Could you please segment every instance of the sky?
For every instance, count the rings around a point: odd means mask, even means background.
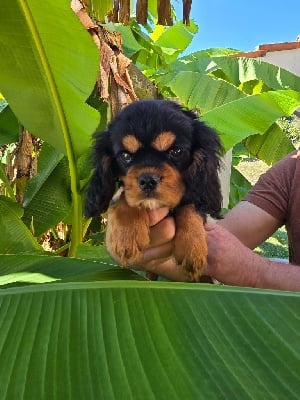
[[[200,50],[211,48],[224,47],[237,49],[243,51],[252,51],[260,44],[265,44],[295,41],[297,36],[300,35],[300,4],[299,0],[286,0],[284,1],[264,0],[192,0],[191,18],[194,19],[199,29],[192,42],[185,53],[189,53]],[[181,20],[182,8],[181,0],[176,0],[171,3],[175,5],[177,18]]]

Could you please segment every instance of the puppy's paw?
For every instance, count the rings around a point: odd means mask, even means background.
[[[142,258],[142,252],[144,248],[146,248],[149,243],[149,231],[146,226],[142,227],[140,226],[137,228],[121,226],[107,228],[106,241],[107,249],[114,259],[119,262],[122,266],[126,267],[137,264]]]
[[[196,212],[193,205],[187,205],[178,210],[175,215],[176,221],[176,233],[174,243],[174,256],[177,263],[182,266],[192,281],[199,282],[202,273],[207,263],[207,254],[208,252],[203,218]]]
[[[195,282],[199,282],[200,278],[205,267],[207,263],[207,247],[205,235],[201,235],[195,238],[190,236],[189,234],[184,235],[180,235],[176,236],[174,251],[174,256],[176,261],[186,272],[190,276],[191,281]]]
[[[117,204],[109,208],[108,213],[108,220],[106,238],[107,249],[114,259],[119,262],[122,266],[126,267],[137,264],[141,260],[143,253],[143,249],[147,247],[150,241],[149,234],[149,218],[146,210],[132,208],[128,206]]]

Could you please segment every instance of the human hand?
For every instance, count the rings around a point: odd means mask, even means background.
[[[189,280],[189,276],[177,264],[172,256],[173,250],[173,239],[175,235],[175,222],[173,217],[169,216],[169,209],[165,208],[153,210],[148,210],[150,222],[150,244],[144,251],[142,261],[137,265],[132,268],[141,269],[159,275],[171,280],[178,281],[185,281]]]
[[[212,277],[225,284],[238,285],[242,285],[252,283],[251,286],[254,285],[257,273],[257,255],[250,249],[243,244],[231,233],[217,223],[206,223],[205,228],[207,234],[208,256],[208,262],[206,267],[204,273]]]
[[[245,258],[250,259],[254,253],[240,242],[239,240],[226,229],[216,223],[205,223],[205,229],[207,234],[208,254],[208,263],[203,272],[203,275],[210,276],[224,283],[233,284],[239,284],[247,278],[247,271],[243,266],[245,262]],[[150,244],[148,248],[144,250],[142,260],[138,265],[132,267],[157,274],[173,281],[190,281],[190,278],[181,267],[177,265],[172,255],[173,251],[173,239],[175,235],[175,222],[173,217],[168,216],[169,210],[165,208],[148,211],[150,220]]]
[[[244,245],[239,239],[218,223],[206,223],[205,228],[207,236],[208,252],[208,263],[202,275],[210,276],[225,284],[241,286],[275,288],[285,290],[300,290],[299,280],[300,270],[298,266],[289,265],[288,270],[286,264],[282,264],[263,258]],[[175,223],[173,218],[168,215],[168,209],[161,209],[157,210],[149,211],[150,223],[150,245],[144,252],[142,261],[136,268],[145,270],[167,278],[174,281],[189,281],[190,279],[181,267],[177,265],[172,255],[173,249],[173,239],[175,235]]]

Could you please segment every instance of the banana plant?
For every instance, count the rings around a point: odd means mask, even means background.
[[[106,116],[86,103],[97,79],[99,60],[98,53],[90,37],[71,10],[68,1],[3,0],[0,18],[0,91],[7,101],[0,115],[0,144],[12,143],[18,135],[19,127],[23,126],[44,141],[40,156],[38,175],[29,183],[23,207],[15,202],[2,168],[0,178],[7,187],[8,196],[0,195],[0,359],[0,399],[7,399],[122,399],[149,399],[298,398],[300,358],[298,326],[299,294],[294,293],[210,285],[146,281],[142,275],[119,267],[107,254],[104,246],[91,246],[88,242],[82,243],[85,220],[82,213],[84,186],[91,170],[88,161],[92,134]],[[184,77],[185,91],[180,92],[180,73],[177,79],[172,69],[155,77],[163,92],[178,95],[186,105],[205,109],[204,119],[220,131],[224,145],[229,146],[254,133],[267,132],[281,115],[287,115],[300,105],[299,91],[295,83],[254,95],[243,93],[233,82],[237,75],[236,60],[230,58],[235,66],[214,67],[207,79],[198,71]],[[45,252],[36,239],[61,219],[68,220],[72,226],[69,258]],[[163,37],[159,35],[161,47],[170,48],[170,35]],[[190,78],[200,91],[206,84],[207,90],[198,94],[190,82]],[[219,77],[231,75],[231,84]],[[135,33],[126,44],[129,50]]]
[[[226,150],[237,143],[232,130],[234,122],[230,120],[219,122],[219,118],[215,113],[226,115],[231,115],[232,111],[244,124],[244,134],[237,132],[240,140],[248,139],[245,145],[257,156],[270,164],[279,160],[294,148],[291,142],[282,131],[276,121],[282,115],[291,115],[297,108],[298,95],[300,88],[300,77],[282,68],[256,59],[235,57],[233,52],[230,57],[224,56],[221,51],[218,56],[215,51],[197,52],[177,60],[171,64],[169,71],[162,71],[153,77],[161,90],[167,89],[182,100],[186,106],[200,109],[204,120],[216,127],[224,137],[223,142]],[[274,133],[277,140],[274,150]],[[256,146],[256,142],[260,142],[260,146]],[[245,128],[248,123],[250,129]],[[263,139],[259,136],[264,135]]]
[[[94,44],[76,18],[75,14],[70,12],[68,2],[59,2],[49,13],[49,2],[27,1],[11,3],[7,2],[2,6],[6,9],[5,17],[1,18],[1,36],[6,39],[1,43],[1,75],[0,82],[1,90],[11,109],[18,118],[19,122],[34,134],[44,140],[67,158],[70,183],[72,231],[71,236],[70,255],[74,257],[76,248],[82,242],[82,196],[80,192],[80,182],[78,170],[78,163],[80,159],[89,149],[91,135],[99,124],[99,113],[85,103],[94,86],[98,72],[99,60]],[[21,21],[14,36],[10,33],[16,20]],[[43,26],[54,27],[59,20],[59,29],[52,29],[50,33]]]
[[[297,107],[300,78],[290,72],[276,66],[254,59],[235,57],[235,49],[206,49],[177,59],[170,63],[160,63],[160,68],[149,68],[144,71],[164,95],[176,97],[186,106],[199,111],[203,120],[218,130],[223,140],[223,144],[226,150],[233,147],[235,156],[235,144],[242,141],[248,152],[270,165],[278,161],[295,148],[293,143],[277,121],[279,117],[291,115]],[[233,163],[231,171],[230,207],[237,203],[245,194],[251,186],[245,177],[237,170]],[[159,35],[155,27],[153,38],[160,40],[161,45],[171,48],[176,47],[176,30],[168,34],[168,39],[164,44],[164,34]],[[128,41],[127,47],[132,57],[139,57],[140,51],[137,45],[140,41],[137,36]],[[273,100],[268,101],[272,96],[277,98],[275,108]],[[159,33],[164,32],[166,28],[160,28]],[[238,124],[232,120],[236,115]],[[155,60],[152,50],[151,57]]]

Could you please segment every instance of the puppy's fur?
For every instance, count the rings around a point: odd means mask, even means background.
[[[175,102],[164,100],[143,100],[131,104],[121,111],[109,125],[106,132],[97,132],[94,136],[95,140],[93,158],[95,169],[87,190],[86,216],[96,216],[108,209],[108,223],[106,237],[107,248],[113,257],[124,266],[137,265],[141,259],[143,250],[149,243],[149,217],[146,210],[167,207],[172,210],[176,223],[176,233],[174,241],[174,256],[176,261],[190,276],[192,280],[198,281],[206,263],[207,249],[204,225],[208,213],[214,218],[220,218],[221,204],[222,200],[218,172],[220,165],[219,157],[223,151],[217,134],[198,119],[192,111],[185,110]],[[123,188],[123,192],[117,200],[111,201],[118,184]]]

